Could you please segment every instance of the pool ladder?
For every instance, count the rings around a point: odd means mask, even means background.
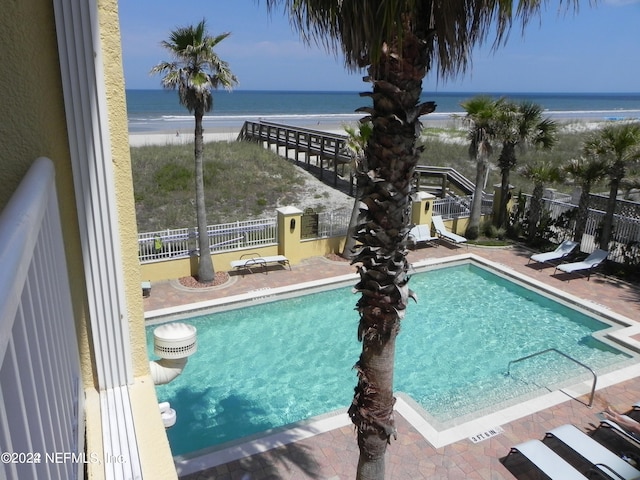
[[[597,380],[597,376],[593,369],[561,351],[560,351],[555,348],[550,348],[509,362],[508,367],[507,375],[510,375],[510,369],[512,364],[538,356],[552,351],[559,354],[572,361],[584,368],[590,371],[593,376],[593,382],[591,390],[589,402],[587,406],[591,409],[593,402]]]

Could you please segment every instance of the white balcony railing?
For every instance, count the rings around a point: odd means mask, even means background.
[[[83,479],[84,430],[79,357],[54,179],[53,163],[41,157],[35,162],[0,216],[0,450],[3,456],[0,465],[0,479]]]

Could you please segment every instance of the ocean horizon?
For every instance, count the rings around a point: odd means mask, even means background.
[[[213,93],[214,103],[212,111],[205,116],[204,128],[232,127],[240,128],[244,122],[262,120],[307,127],[317,124],[345,124],[355,122],[365,114],[355,112],[357,108],[372,105],[369,97],[361,97],[357,91],[288,91],[266,90],[238,90],[230,91],[218,90]],[[433,101],[438,105],[435,112],[423,117],[423,121],[445,121],[464,112],[460,103],[477,95],[488,95],[494,97],[505,97],[516,101],[527,100],[541,105],[548,117],[559,120],[617,120],[640,119],[640,93],[585,93],[483,92],[439,92],[423,91],[421,101]],[[143,90],[127,89],[126,93],[129,128],[130,133],[182,130],[193,127],[193,116],[179,102],[176,90],[150,89]]]

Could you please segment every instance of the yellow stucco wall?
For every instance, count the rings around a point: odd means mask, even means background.
[[[144,315],[140,284],[140,268],[137,255],[137,232],[128,132],[128,127],[117,2],[116,0],[99,0],[98,7],[108,112],[112,158],[122,259],[122,269],[124,278],[133,370],[135,379],[129,390],[138,446],[144,477],[163,480],[177,477],[158,409],[155,415],[150,414],[158,403],[154,385],[149,375],[149,364],[144,326]]]
[[[94,370],[88,328],[87,302],[67,131],[57,43],[53,2],[39,0],[3,1],[0,19],[0,110],[3,116],[0,127],[0,210],[5,206],[34,160],[41,156],[50,157],[54,163],[74,315],[76,320],[84,384],[87,388],[87,452],[101,452],[100,406],[94,389]],[[144,330],[142,302],[140,298],[140,270],[137,258],[137,235],[132,188],[119,26],[116,0],[98,0],[107,91],[109,121],[122,255],[122,266],[125,280],[127,312],[129,316],[133,366],[136,377],[130,389],[136,433],[138,437],[144,478],[175,479],[176,474],[160,416],[150,414],[157,405],[155,390],[149,376]],[[90,464],[88,475],[91,479],[105,478],[100,468]]]
[[[39,156],[47,156],[54,162],[59,200],[74,314],[77,325],[81,360],[83,365],[91,365],[86,323],[87,315],[87,304],[76,210],[62,90],[53,7],[52,3],[35,0],[25,0],[17,2],[3,2],[0,18],[0,89],[0,111],[2,115],[0,126],[0,210],[4,207],[33,162]],[[90,367],[83,375],[85,380],[90,382],[93,373]]]
[[[137,231],[133,191],[126,105],[118,15],[117,2],[112,0],[104,0],[99,3],[102,48],[105,77],[111,146],[112,162],[118,214],[118,224],[121,241],[122,269],[125,283],[126,301],[130,325],[132,357],[135,376],[148,374],[148,356],[146,350],[146,340],[143,321],[143,308],[140,290],[140,276],[137,252]]]

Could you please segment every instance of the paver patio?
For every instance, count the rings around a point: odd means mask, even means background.
[[[397,414],[398,437],[388,448],[386,478],[392,480],[421,479],[514,479],[513,474],[499,461],[508,453],[511,446],[531,438],[543,438],[545,431],[569,422],[588,432],[599,424],[595,414],[610,404],[624,411],[640,399],[640,377],[597,390],[593,408],[586,407],[587,398],[571,399],[552,407],[502,425],[504,432],[477,444],[465,439],[441,448],[434,448],[401,415]],[[226,479],[256,480],[261,479],[311,479],[338,480],[355,478],[358,453],[353,427],[346,426],[262,453],[181,477],[185,480]],[[536,264],[526,265],[532,252],[522,247],[500,248],[463,247],[453,248],[443,245],[439,247],[427,247],[411,251],[408,258],[412,262],[432,258],[439,258],[469,252],[502,265],[578,297],[591,301],[633,320],[640,320],[640,289],[633,286],[599,274],[593,275],[588,282],[585,278],[563,275],[552,276],[553,267]],[[268,273],[232,274],[230,282],[222,286],[205,289],[185,289],[175,281],[154,283],[150,297],[143,299],[146,311],[186,305],[267,288],[281,287],[355,272],[355,267],[346,262],[317,257],[293,266],[291,271],[278,268],[270,269]],[[398,341],[408,341],[400,333]]]

